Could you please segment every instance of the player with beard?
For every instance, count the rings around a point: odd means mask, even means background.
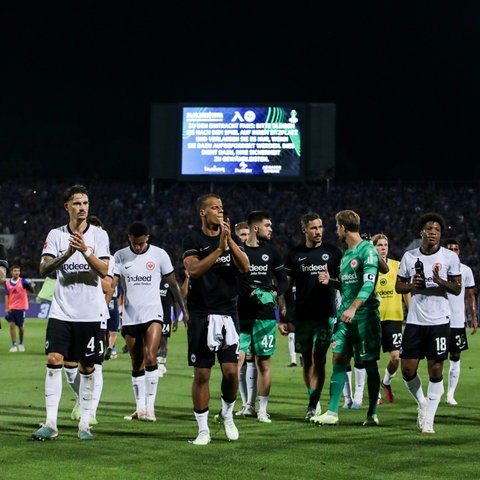
[[[367,383],[369,402],[367,417],[363,424],[365,426],[377,426],[379,422],[376,412],[380,381],[380,377],[377,363],[380,357],[381,339],[380,315],[378,309],[379,303],[375,291],[375,285],[378,274],[379,256],[374,246],[369,241],[363,240],[359,232],[360,226],[360,216],[352,210],[342,210],[335,215],[337,236],[347,247],[341,259],[340,270],[342,299],[337,314],[332,340],[332,373],[330,383],[330,399],[328,411],[323,414],[312,417],[310,422],[322,425],[336,425],[338,421],[338,410],[346,375],[346,371],[352,357],[357,362],[364,364],[367,376]],[[319,281],[324,284],[338,286],[338,281],[330,277],[329,270],[326,269],[319,274]]]
[[[244,245],[245,252],[250,260],[250,272],[240,276],[238,309],[240,324],[240,342],[239,365],[243,364],[245,357],[250,354],[254,355],[258,373],[257,380],[258,407],[257,418],[260,423],[271,423],[267,409],[272,380],[271,376],[270,359],[275,352],[276,342],[276,311],[277,305],[282,316],[286,316],[286,307],[283,295],[287,288],[288,282],[281,256],[277,249],[269,243],[272,235],[272,224],[270,216],[264,211],[257,210],[250,213],[247,218],[250,234]]]
[[[48,356],[45,384],[46,422],[31,435],[34,440],[55,440],[58,436],[57,422],[58,410],[62,392],[62,368],[64,361],[78,362],[80,370],[79,396],[81,413],[79,424],[78,437],[82,440],[90,440],[94,438],[89,425],[94,385],[94,364],[103,361],[104,345],[104,330],[108,316],[108,310],[100,280],[107,275],[110,253],[108,235],[106,231],[87,222],[89,210],[89,197],[87,189],[81,185],[73,185],[64,192],[64,208],[69,216],[69,222],[65,225],[50,230],[43,247],[40,264],[40,272],[44,277],[56,271],[57,277],[46,332],[45,352]]]
[[[293,247],[287,255],[285,262],[286,272],[289,280],[290,288],[296,286],[294,313],[295,324],[289,323],[285,317],[280,318],[279,329],[282,335],[288,335],[289,331],[295,331],[296,351],[302,355],[303,363],[303,375],[309,399],[306,415],[307,421],[320,412],[319,402],[325,379],[325,371],[326,355],[330,345],[332,331],[329,319],[334,316],[336,311],[335,300],[337,294],[336,289],[329,285],[322,285],[319,280],[319,275],[328,268],[333,278],[338,276],[342,252],[337,246],[323,241],[323,223],[321,217],[316,213],[311,212],[301,216],[301,229],[304,236],[304,242],[300,245]]]

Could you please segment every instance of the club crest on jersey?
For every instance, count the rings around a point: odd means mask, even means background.
[[[146,266],[147,270],[154,270],[155,266],[155,263],[151,261],[147,262]]]
[[[321,257],[323,261],[327,262],[328,261],[330,257],[328,253],[323,253]]]
[[[358,265],[358,261],[357,259],[353,259],[350,263],[350,267],[353,269],[356,269]]]
[[[263,261],[267,262],[269,259],[269,255],[267,254],[263,254],[261,258],[262,258]]]
[[[435,264],[434,262],[433,269],[438,268],[438,271],[442,270],[443,267],[441,263],[436,262]]]

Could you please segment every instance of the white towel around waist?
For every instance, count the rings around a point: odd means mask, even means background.
[[[239,343],[239,336],[235,327],[232,317],[227,315],[212,314],[208,316],[208,324],[207,343],[210,350],[215,352],[221,349],[224,349]]]

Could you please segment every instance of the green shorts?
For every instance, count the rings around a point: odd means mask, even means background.
[[[274,354],[276,346],[276,332],[277,326],[276,319],[265,320],[256,319],[252,321],[241,322],[240,345],[240,350],[245,351],[247,355],[252,354],[259,356],[270,356]]]
[[[332,329],[328,318],[321,321],[314,321],[296,322],[295,327],[295,349],[297,353],[303,354],[312,351],[314,345],[316,349],[320,349],[328,350],[331,342],[332,334]]]
[[[337,321],[334,328],[332,347],[333,353],[345,354],[357,361],[363,361],[378,360],[380,356],[382,334],[380,318],[378,311],[369,311],[365,314],[355,315],[354,319],[349,324]]]

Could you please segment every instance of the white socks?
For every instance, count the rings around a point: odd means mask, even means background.
[[[365,368],[355,368],[355,390],[353,400],[360,405],[362,404],[365,384],[366,372]]]
[[[448,384],[447,391],[449,395],[451,394],[452,398],[458,383],[460,375],[460,360],[456,361],[454,361],[450,360],[450,364],[448,376]]]
[[[92,401],[93,393],[95,386],[95,373],[94,371],[89,374],[85,374],[79,371],[80,378],[79,395],[79,401],[81,412],[81,416],[79,424],[79,430],[89,430],[90,413]]]
[[[100,364],[95,364],[94,377],[94,389],[92,393],[92,399],[90,413],[90,418],[96,418],[96,414],[100,399],[103,388],[103,366]]]
[[[47,366],[47,370],[45,382],[46,419],[45,425],[57,431],[57,426],[58,408],[62,393],[62,372],[61,368],[51,368]]]
[[[247,403],[252,406],[255,407],[257,391],[257,369],[254,361],[252,362],[248,361],[247,364],[246,375],[247,397]]]
[[[159,371],[157,367],[153,370],[146,370],[145,377],[146,408],[146,412],[154,413],[155,407],[155,402],[157,391],[159,376]]]
[[[140,413],[145,413],[146,403],[145,398],[146,400],[145,381],[145,374],[139,376],[131,376],[133,390],[136,402],[136,411]]]
[[[297,363],[296,359],[295,344],[295,332],[290,332],[288,335],[288,348],[290,356],[290,359],[291,363]]]

